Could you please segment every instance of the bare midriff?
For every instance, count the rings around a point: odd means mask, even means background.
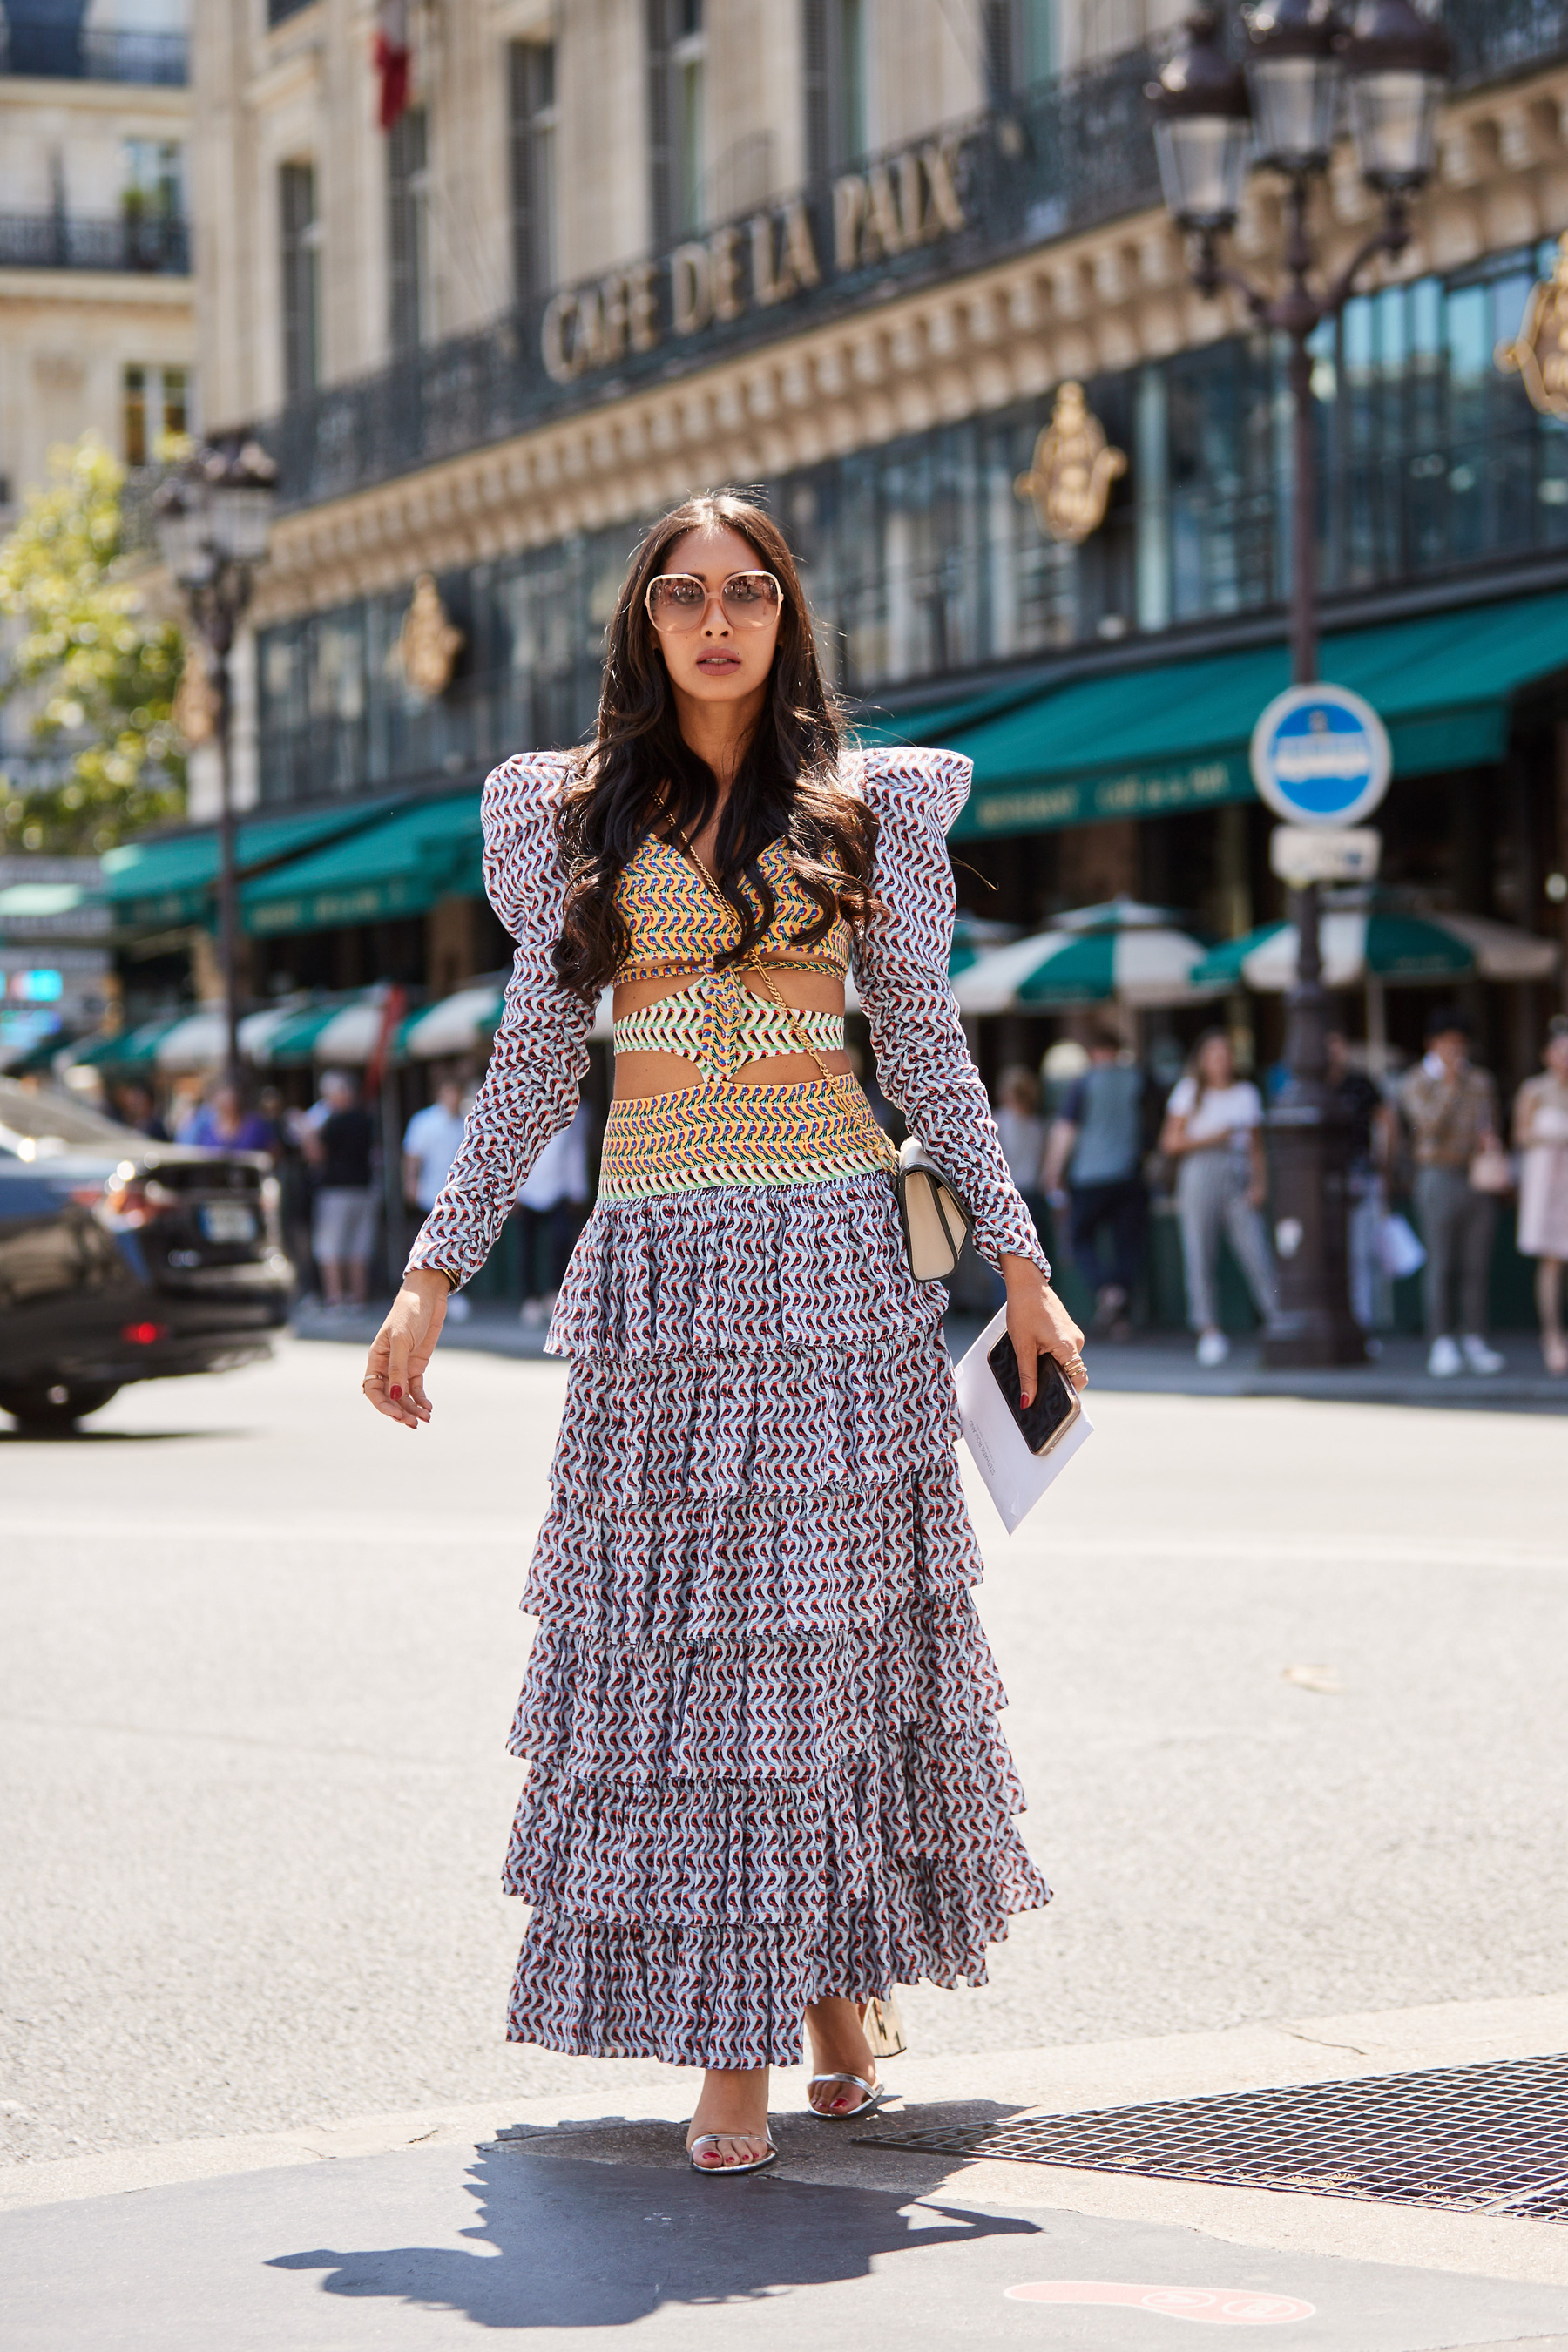
[[[631,1100],[696,1088],[710,1083],[691,1060],[677,1053],[638,1050],[616,1052],[613,1098]],[[832,972],[804,970],[787,961],[763,961],[784,1003],[804,1010],[842,1014],[846,1004],[843,980]],[[775,1054],[737,1065],[725,1080],[735,1086],[784,1086],[820,1081],[823,1068],[805,1052]],[[613,1003],[615,1018],[623,1018],[636,1010],[693,986],[702,976],[699,971],[627,980],[616,985]],[[830,1050],[822,1054],[822,1066],[836,1076],[848,1071],[851,1066],[845,1054]],[[741,986],[764,1002],[772,1000],[753,972],[736,974]]]

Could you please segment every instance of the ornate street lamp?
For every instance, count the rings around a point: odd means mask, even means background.
[[[1374,257],[1401,254],[1411,241],[1405,206],[1433,176],[1436,113],[1450,68],[1447,37],[1407,0],[1363,0],[1348,26],[1335,0],[1258,0],[1243,12],[1245,65],[1231,62],[1219,9],[1203,5],[1187,17],[1181,44],[1150,93],[1166,207],[1191,239],[1193,278],[1205,294],[1238,289],[1258,325],[1287,340],[1293,416],[1290,634],[1294,682],[1311,685],[1318,676],[1316,448],[1310,341],[1320,325],[1340,314]],[[1267,1362],[1289,1367],[1364,1361],[1364,1342],[1349,1312],[1346,1254],[1347,1134],[1326,1082],[1329,999],[1322,985],[1318,885],[1294,894],[1300,948],[1298,983],[1288,998],[1287,1083],[1269,1121],[1276,1218],[1300,1232],[1301,1243],[1280,1265],[1280,1307],[1263,1341]],[[1360,173],[1383,201],[1382,221],[1336,278],[1321,289],[1313,284],[1318,256],[1310,226],[1311,187],[1328,170],[1342,97],[1347,98]],[[1286,179],[1283,284],[1269,293],[1222,260],[1220,241],[1236,222],[1247,164]]]
[[[193,632],[203,646],[220,761],[218,926],[225,1005],[226,1076],[237,1085],[240,1077],[237,912],[230,732],[232,698],[229,660],[237,626],[249,603],[256,572],[267,555],[275,494],[276,465],[258,443],[238,436],[195,448],[161,482],[153,499],[160,551],[184,596]]]
[[[1202,6],[1186,19],[1186,41],[1167,64],[1155,93],[1155,139],[1166,205],[1184,230],[1204,236],[1218,236],[1235,225],[1253,151],[1253,132],[1247,85],[1241,70],[1227,58],[1221,39],[1218,10]]]

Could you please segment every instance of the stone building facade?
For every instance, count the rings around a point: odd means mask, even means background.
[[[379,14],[363,0],[205,0],[196,44],[201,381],[213,425],[258,425],[279,460],[279,516],[247,649],[237,782],[259,811],[363,810],[363,888],[264,892],[253,909],[258,982],[450,984],[498,957],[467,849],[411,882],[377,881],[375,824],[416,803],[451,814],[508,749],[577,738],[592,718],[598,641],[628,549],[647,518],[696,485],[760,484],[800,551],[833,676],[861,720],[973,744],[979,783],[963,831],[961,889],[977,909],[1025,923],[1119,889],[1169,903],[1223,936],[1276,911],[1264,821],[1247,779],[1237,679],[1265,677],[1282,641],[1289,509],[1281,363],[1235,297],[1202,298],[1161,205],[1143,93],[1174,8],[1059,0],[451,0]],[[1386,819],[1393,884],[1541,929],[1559,924],[1564,843],[1556,658],[1518,675],[1516,609],[1551,637],[1548,599],[1568,589],[1568,441],[1494,365],[1568,221],[1568,7],[1560,0],[1446,0],[1457,73],[1412,247],[1321,341],[1315,379],[1327,484],[1320,524],[1328,625],[1357,681],[1394,695],[1398,776]],[[1040,439],[1073,384],[1124,462],[1097,528],[1075,539],[1026,492]],[[462,646],[440,693],[416,692],[396,652],[417,579],[427,573]],[[1372,205],[1344,147],[1319,206],[1326,267],[1338,267],[1367,230]],[[1267,273],[1279,247],[1279,189],[1258,176],[1235,242],[1243,264]],[[1489,1012],[1510,1056],[1525,1055],[1549,1001],[1517,991]],[[407,107],[374,64],[387,25],[408,31]],[[1442,645],[1516,651],[1463,687]]]
[[[145,462],[163,428],[183,429],[195,416],[195,326],[186,197],[191,107],[184,0],[100,0],[89,7],[48,0],[13,0],[0,16],[0,526],[26,490],[45,479],[48,446],[94,428],[130,463]]]

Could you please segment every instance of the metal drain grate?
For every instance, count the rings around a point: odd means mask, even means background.
[[[1565,2055],[1399,2074],[986,2125],[863,2137],[862,2145],[923,2150],[1568,2222],[1568,2059]]]

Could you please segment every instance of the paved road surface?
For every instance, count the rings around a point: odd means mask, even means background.
[[[509,2050],[500,2033],[520,1917],[496,1886],[519,1771],[502,1749],[528,1633],[515,1609],[564,1378],[561,1366],[454,1355],[438,1368],[436,1428],[413,1437],[374,1422],[357,1400],[354,1350],[295,1343],[269,1368],[127,1392],[74,1444],[1,1440],[0,1700],[9,1881],[0,1916],[5,2140],[13,2158],[284,2127],[418,2105],[650,2084],[662,2071]],[[1567,1925],[1568,1567],[1562,1423],[1542,1416],[1122,1394],[1100,1400],[1100,1433],[1025,1535],[1009,1543],[983,1500],[976,1511],[991,1566],[982,1606],[1013,1700],[1007,1725],[1034,1801],[1025,1827],[1059,1889],[1051,1912],[1019,1922],[984,1992],[910,1997],[913,2046],[922,2055],[1194,2031],[1258,2020],[1555,1990]]]

